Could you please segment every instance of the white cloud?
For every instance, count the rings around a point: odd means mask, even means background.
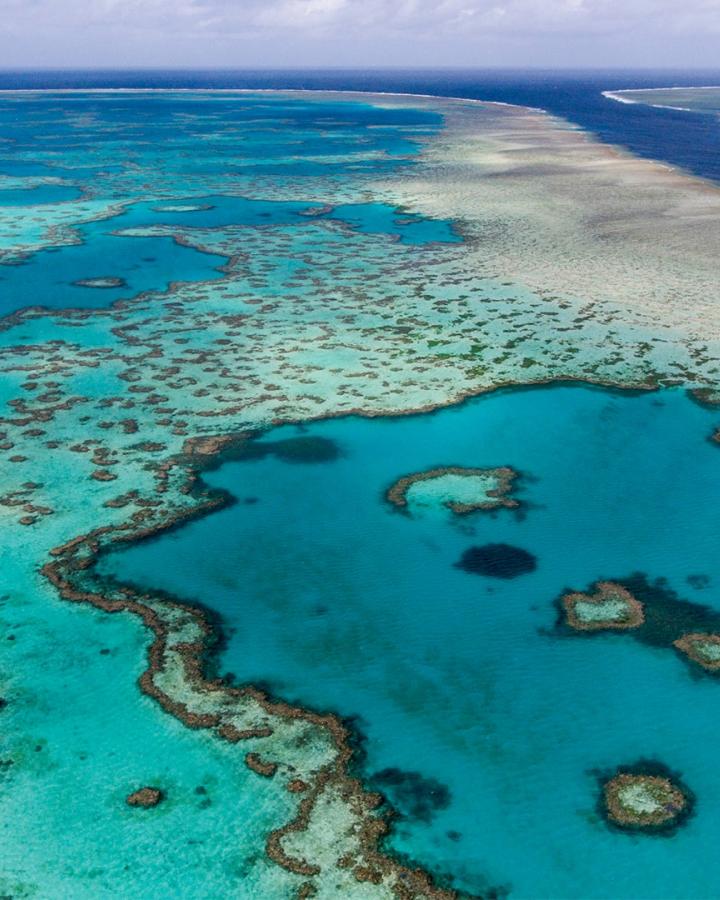
[[[184,64],[182,56],[173,59],[173,51],[188,50],[192,64],[198,64],[198,54],[209,63],[230,64],[229,42],[241,43],[246,57],[269,50],[268,64],[279,63],[287,56],[290,40],[315,47],[324,40],[325,63],[362,62],[363,52],[375,64],[381,48],[399,47],[401,59],[386,58],[390,62],[422,62],[464,63],[461,52],[481,43],[488,51],[507,42],[535,40],[540,54],[548,37],[584,40],[613,36],[626,47],[648,51],[648,41],[669,47],[673,38],[707,40],[720,32],[720,0],[561,0],[90,0],[0,0],[0,59],[6,64],[19,64],[23,50],[31,65],[42,62],[32,50],[52,45],[53,65],[61,61],[64,37],[73,48],[87,41],[81,62],[102,65],[104,51],[110,62],[124,48],[136,56],[154,48],[158,55],[157,64]],[[221,60],[213,57],[212,38],[224,55]],[[657,59],[657,65],[671,64],[666,54]],[[509,58],[508,63],[522,66],[523,58]],[[602,51],[612,56],[611,44]],[[72,65],[75,60],[67,57],[65,64]],[[496,63],[505,59],[500,51]]]

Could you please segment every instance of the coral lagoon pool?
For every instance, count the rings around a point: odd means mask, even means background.
[[[720,497],[720,447],[710,440],[718,416],[676,390],[635,396],[571,386],[503,392],[432,414],[388,420],[348,419],[274,430],[257,442],[318,441],[319,458],[270,455],[227,463],[205,477],[212,488],[229,492],[233,502],[217,513],[102,560],[101,571],[123,581],[201,602],[220,614],[226,640],[217,669],[304,705],[349,717],[362,740],[359,765],[372,786],[374,779],[400,813],[391,846],[455,877],[457,886],[476,894],[505,884],[516,896],[685,897],[688,869],[711,852],[719,836],[711,735],[720,683],[671,646],[610,630],[578,635],[563,627],[559,599],[568,589],[584,591],[601,578],[643,583],[637,596],[651,609],[655,596],[693,604],[699,615],[692,630],[720,628],[716,539],[708,498]],[[698,798],[696,812],[674,837],[633,835],[609,828],[600,809],[600,774],[645,759],[657,760],[681,774]],[[459,516],[436,502],[403,514],[386,501],[385,490],[399,475],[439,465],[511,467],[519,473],[511,495],[520,506]],[[456,565],[468,548],[497,544],[532,552],[537,567],[509,578],[468,573]],[[710,868],[693,883],[699,897],[713,894],[716,877]]]

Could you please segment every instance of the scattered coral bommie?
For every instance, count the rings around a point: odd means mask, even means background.
[[[112,276],[97,277],[82,279],[72,282],[75,286],[99,289],[105,289],[125,287],[127,283],[124,278]]]
[[[711,672],[720,672],[720,634],[698,633],[690,633],[682,636],[674,642],[674,646],[683,653],[691,660]]]
[[[164,798],[164,794],[160,789],[149,786],[145,786],[133,792],[126,797],[126,803],[132,807],[151,808],[157,806]]]
[[[386,500],[397,508],[406,511],[411,507],[444,506],[457,515],[464,515],[479,510],[490,510],[503,507],[515,508],[520,504],[509,496],[518,473],[509,467],[489,468],[472,468],[456,466],[443,466],[411,474],[398,479],[386,492]]]
[[[619,768],[613,776],[603,782],[602,807],[604,816],[609,824],[625,830],[664,833],[672,833],[691,813],[694,797],[676,775],[660,763],[641,762],[633,766]]]

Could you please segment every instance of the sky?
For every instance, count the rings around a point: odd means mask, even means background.
[[[720,0],[0,0],[0,67],[179,67],[409,66],[620,67],[716,67],[720,61]]]

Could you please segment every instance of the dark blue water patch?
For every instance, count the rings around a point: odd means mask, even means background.
[[[205,461],[204,468],[215,468],[219,465],[228,461],[255,461],[273,457],[285,463],[304,464],[328,463],[337,460],[341,454],[339,446],[332,440],[316,435],[298,435],[277,440],[243,440],[232,444],[222,453]]]
[[[76,200],[81,196],[82,192],[79,188],[71,185],[61,185],[49,184],[25,189],[0,189],[0,206],[25,206],[47,204]]]
[[[129,206],[119,215],[113,218],[112,223],[115,230],[163,225],[187,228],[221,228],[231,226],[257,226],[304,225],[314,220],[338,221],[355,231],[366,234],[382,234],[399,238],[402,243],[417,245],[436,242],[455,243],[462,240],[449,221],[408,214],[388,204],[378,203],[345,204],[334,207],[323,207],[316,204],[287,201],[267,201],[221,195],[137,202]]]
[[[421,772],[405,771],[390,767],[374,773],[369,779],[370,786],[384,795],[396,812],[403,816],[429,823],[438,811],[447,808],[451,802],[451,794],[447,786],[436,779],[423,776]]]
[[[511,579],[534,571],[537,566],[537,562],[535,556],[522,548],[502,543],[491,543],[481,546],[473,546],[465,550],[457,563],[457,567],[468,573],[494,578]]]
[[[19,177],[50,176],[57,174],[50,166],[43,163],[9,158],[0,158],[0,174]]]
[[[46,169],[45,174],[53,175],[69,179],[80,182],[90,181],[104,174],[116,174],[121,172],[126,168],[122,165],[75,166],[63,166],[58,162],[55,162]]]
[[[108,222],[95,222],[78,228],[83,243],[40,251],[21,263],[0,266],[0,316],[26,307],[39,306],[55,309],[74,308],[96,308],[108,305],[117,300],[130,298],[146,291],[165,291],[172,282],[197,282],[222,278],[219,268],[228,261],[222,256],[202,252],[178,243],[170,237],[124,237],[110,234]],[[119,285],[99,290],[77,284],[88,279],[120,278]]]
[[[113,219],[115,229],[121,229],[162,225],[205,228],[220,228],[230,226],[282,225],[305,222],[304,213],[313,208],[313,204],[288,201],[268,201],[220,195],[202,197],[174,198],[134,203]],[[173,207],[197,207],[191,210],[173,211]]]

